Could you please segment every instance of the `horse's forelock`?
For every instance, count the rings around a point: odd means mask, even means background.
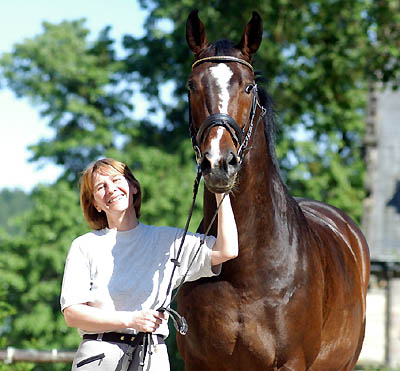
[[[210,47],[214,52],[216,56],[221,56],[234,54],[234,45],[231,41],[223,39],[224,40],[219,40],[213,43]]]

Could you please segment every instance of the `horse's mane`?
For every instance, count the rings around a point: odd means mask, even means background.
[[[258,72],[256,72],[256,77],[255,79],[257,84],[258,92],[260,103],[266,110],[266,114],[263,119],[264,123],[264,131],[265,137],[271,158],[277,170],[279,171],[279,166],[276,155],[275,149],[275,145],[277,125],[276,117],[277,117],[275,106],[273,99],[268,93],[264,87],[260,86],[260,83],[265,82],[265,78]]]
[[[279,189],[279,191],[275,200],[276,204],[276,210],[287,210],[287,206],[291,204],[293,209],[297,208],[297,203],[291,195],[283,179],[282,178],[279,163],[276,156],[275,145],[277,125],[277,116],[273,99],[264,88],[260,86],[260,83],[265,82],[265,77],[264,79],[260,73],[256,72],[256,81],[258,89],[258,93],[260,104],[266,109],[266,113],[263,119],[264,127],[264,134],[269,155],[275,170],[276,171],[269,174],[270,177],[275,189]],[[296,213],[291,215],[297,215]]]

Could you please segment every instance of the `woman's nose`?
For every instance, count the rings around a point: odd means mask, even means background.
[[[116,189],[116,187],[114,183],[112,182],[108,182],[107,185],[107,192],[111,193],[115,193],[114,192]]]

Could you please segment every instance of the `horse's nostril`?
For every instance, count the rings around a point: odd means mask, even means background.
[[[210,153],[206,152],[203,157],[203,159],[200,166],[201,168],[202,173],[206,175],[206,174],[210,173],[211,169],[211,163],[208,157],[209,157],[209,154]]]
[[[236,155],[232,152],[230,152],[227,159],[228,165],[232,166],[236,166],[238,164],[238,160]]]

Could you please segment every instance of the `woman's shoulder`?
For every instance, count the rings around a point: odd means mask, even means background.
[[[83,252],[84,251],[89,249],[89,251],[92,246],[99,246],[100,244],[101,239],[105,236],[105,234],[104,230],[93,230],[77,237],[72,241],[70,250],[79,250]]]
[[[183,234],[183,229],[175,227],[167,226],[144,225],[143,225],[144,227],[144,233],[149,234],[153,236],[157,236],[164,237],[168,236],[173,237],[178,237]]]
[[[105,230],[101,229],[103,230],[93,230],[81,235],[77,237],[73,240],[73,244],[80,244],[80,243],[98,239],[106,235]]]

